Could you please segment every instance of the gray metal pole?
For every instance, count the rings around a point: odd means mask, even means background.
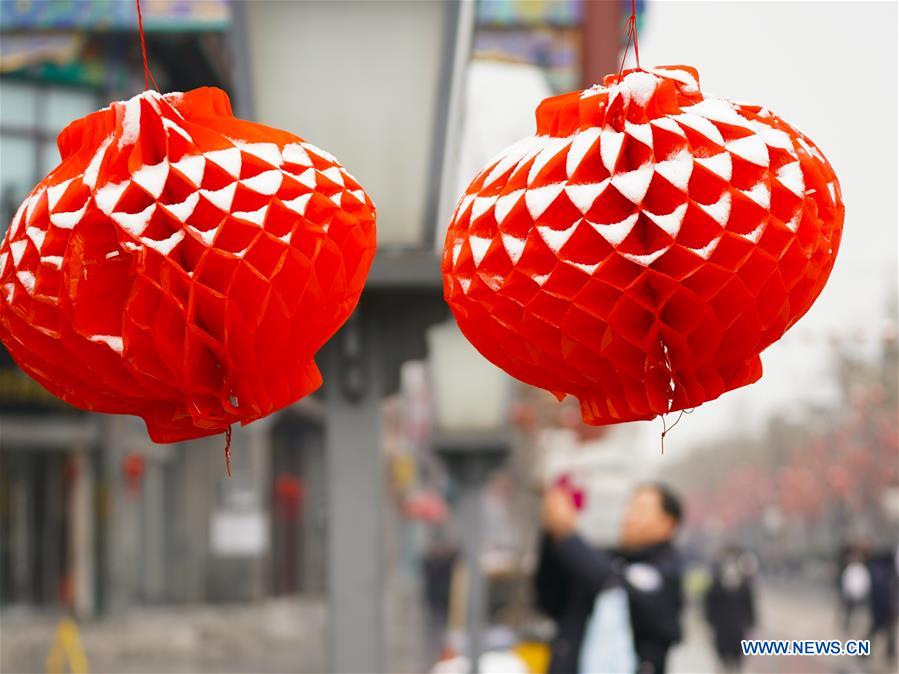
[[[482,650],[482,633],[485,621],[486,605],[486,588],[480,564],[481,550],[482,490],[483,479],[478,473],[480,469],[479,463],[475,457],[466,461],[460,486],[460,513],[463,531],[463,546],[467,572],[468,583],[466,620],[467,626],[467,649],[470,660],[470,674],[479,674],[479,660]]]
[[[326,467],[327,474],[329,631],[328,636],[329,667],[332,672],[343,674],[384,671],[382,522],[382,478],[380,418],[380,388],[377,375],[378,348],[374,318],[361,306],[327,348],[325,375],[327,386]]]

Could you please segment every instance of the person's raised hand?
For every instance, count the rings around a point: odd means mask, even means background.
[[[542,511],[543,524],[547,531],[555,538],[564,538],[576,532],[577,520],[578,513],[570,493],[564,489],[555,487],[546,491],[543,498]]]

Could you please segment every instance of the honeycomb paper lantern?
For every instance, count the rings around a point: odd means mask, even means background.
[[[293,402],[322,384],[312,356],[349,316],[360,296],[375,249],[375,210],[370,198],[330,154],[287,132],[234,118],[225,92],[203,87],[183,94],[148,91],[71,123],[58,137],[62,162],[32,192],[15,214],[0,251],[0,338],[22,369],[64,401],[88,410],[142,416],[154,441],[171,442],[222,432],[235,422],[247,423]]]
[[[643,419],[696,406],[761,377],[760,352],[777,339],[808,310],[826,282],[837,252],[844,214],[839,185],[830,165],[810,140],[764,107],[703,96],[695,69],[673,66],[606,76],[604,85],[547,99],[537,109],[537,134],[510,146],[476,176],[460,201],[448,230],[443,259],[444,292],[463,333],[483,355],[521,381],[579,399],[584,420],[595,425]]]

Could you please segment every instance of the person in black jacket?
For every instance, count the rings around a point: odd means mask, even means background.
[[[714,571],[711,585],[705,596],[704,602],[706,618],[714,635],[716,652],[723,671],[730,672],[741,671],[743,654],[741,644],[755,624],[755,608],[752,565],[752,561],[737,548],[729,547],[723,551]]]
[[[586,624],[592,613],[597,594],[611,585],[620,584],[627,592],[638,674],[664,674],[666,657],[671,646],[681,639],[680,617],[683,604],[681,582],[683,561],[671,541],[682,519],[681,503],[671,490],[660,484],[647,484],[637,488],[632,495],[622,523],[619,548],[612,550],[598,549],[588,544],[576,533],[577,512],[569,492],[559,488],[550,489],[544,496],[543,509],[544,534],[541,540],[538,567],[535,580],[538,606],[557,623],[557,632],[553,642],[549,674],[579,674],[578,662]]]

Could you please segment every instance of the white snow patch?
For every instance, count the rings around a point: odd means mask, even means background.
[[[26,227],[26,236],[31,240],[39,252],[41,248],[46,235],[45,231],[36,227]]]
[[[589,149],[600,139],[600,129],[596,127],[591,127],[575,135],[568,150],[566,161],[566,172],[569,179],[580,165]]]
[[[226,212],[230,211],[234,196],[236,191],[237,183],[232,183],[218,190],[209,190],[201,189],[200,194],[204,196],[208,201],[221,210]]]
[[[537,220],[548,208],[552,204],[562,191],[564,187],[564,183],[557,183],[550,185],[526,190],[525,195],[525,202],[532,219]]]
[[[307,142],[303,142],[302,145],[307,151],[317,155],[325,160],[335,164],[339,164],[339,163],[335,156],[324,150],[312,144]]]
[[[18,266],[20,263],[27,247],[27,241],[23,240],[18,240],[10,243],[10,251],[14,262],[14,266]]]
[[[652,162],[648,162],[639,168],[628,172],[612,176],[611,181],[612,185],[624,196],[629,200],[636,204],[641,203],[647,192],[654,173]]]
[[[494,209],[494,217],[498,223],[504,222],[511,210],[520,200],[525,191],[524,189],[518,189],[497,198]]]
[[[682,110],[697,114],[707,119],[746,129],[751,129],[752,127],[748,119],[739,114],[731,102],[723,99],[711,98],[706,98],[695,105],[683,107]]]
[[[679,205],[671,214],[659,215],[644,210],[643,213],[655,224],[661,229],[671,236],[676,237],[683,223],[687,208],[687,203]]]
[[[638,219],[640,213],[634,213],[618,223],[604,224],[587,221],[605,240],[614,246],[616,246],[623,242],[632,230]]]
[[[457,262],[463,246],[465,242],[461,239],[456,239],[453,244],[451,255],[452,265],[455,266]]]
[[[525,245],[525,240],[517,238],[508,234],[502,234],[501,237],[503,245],[510,259],[513,263],[517,263],[522,255]]]
[[[299,196],[293,199],[282,202],[284,206],[302,216],[305,216],[305,212],[313,193],[307,193]]]
[[[710,157],[695,157],[696,162],[713,173],[728,181],[732,178],[733,168],[733,164],[730,152],[724,151]]]
[[[186,225],[188,230],[198,236],[205,245],[210,246],[213,244],[215,237],[219,230],[219,228],[217,227],[204,231],[190,225]]]
[[[564,150],[570,143],[572,139],[566,138],[562,138],[546,137],[543,143],[544,147],[536,156],[528,174],[527,181],[528,185],[533,184],[540,172],[546,165],[551,160]]]
[[[59,229],[72,229],[81,219],[85,214],[89,201],[89,200],[77,211],[62,213],[56,213],[50,214],[50,222]]]
[[[280,187],[283,179],[283,173],[279,170],[275,169],[257,174],[256,176],[242,180],[241,183],[248,188],[258,193],[265,195],[274,195]]]
[[[627,121],[625,121],[625,133],[651,148],[653,147],[652,128],[649,123],[637,124]]]
[[[119,212],[112,213],[110,217],[122,228],[135,237],[140,237],[146,229],[152,216],[156,209],[156,203],[153,203],[140,212],[134,214]]]
[[[94,196],[97,206],[104,214],[109,215],[114,209],[129,184],[129,180],[119,183],[109,183],[97,190]]]
[[[727,142],[725,146],[728,151],[752,163],[760,166],[767,167],[770,161],[767,146],[763,140],[759,135],[754,134],[745,137]]]
[[[785,165],[778,169],[776,176],[777,180],[798,197],[803,197],[805,188],[804,177],[801,168],[800,162],[796,161]]]
[[[339,185],[344,186],[344,179],[339,167],[333,166],[328,168],[321,172],[325,177]]]
[[[315,188],[317,184],[316,173],[315,169],[309,168],[301,174],[297,176],[293,176],[299,183],[304,185],[311,189]]]
[[[236,146],[242,151],[261,159],[277,168],[282,164],[282,154],[278,147],[275,143],[245,143],[241,141],[235,141]]]
[[[720,225],[724,227],[728,220],[731,210],[731,195],[729,191],[724,191],[718,201],[710,205],[696,204]]]
[[[472,253],[473,260],[476,267],[481,263],[493,239],[479,236],[469,236],[468,240]]]
[[[674,80],[682,84],[682,89],[687,93],[695,93],[699,91],[698,82],[693,75],[686,71],[678,69],[664,69],[646,68],[646,70],[660,77]]]
[[[118,147],[121,148],[127,145],[132,145],[136,142],[140,132],[141,106],[140,107],[141,96],[139,95],[131,98],[124,104],[125,110],[121,126],[122,132],[118,142]]]
[[[564,230],[559,230],[544,226],[538,226],[537,230],[541,237],[547,245],[554,253],[558,254],[561,249],[565,244],[569,240],[580,223],[580,221],[574,221],[576,222]]]
[[[607,126],[603,128],[600,134],[600,153],[603,164],[610,173],[614,173],[616,163],[620,155],[625,135],[623,132],[619,132]]]
[[[28,271],[19,271],[17,274],[19,281],[29,294],[32,294],[35,286],[35,277],[33,273]]]
[[[690,113],[683,113],[672,117],[676,122],[681,125],[689,128],[699,133],[718,145],[724,146],[725,142],[723,136],[715,125],[707,119],[698,115]]]
[[[183,157],[177,162],[172,164],[172,167],[188,179],[194,186],[199,187],[201,184],[203,176],[205,172],[206,159],[201,155],[193,155]]]
[[[267,203],[266,205],[253,211],[244,211],[232,213],[233,217],[238,218],[262,226],[269,207]]]
[[[99,172],[100,166],[108,148],[113,140],[114,136],[110,135],[101,143],[91,160],[88,166],[85,170],[82,180],[85,185],[92,189],[95,187]]]
[[[764,218],[755,229],[751,232],[747,234],[742,234],[741,236],[746,239],[754,243],[758,243],[766,227],[767,223],[767,218]],[[787,226],[789,227],[789,223]]]
[[[182,241],[185,235],[184,230],[178,230],[166,239],[159,241],[145,237],[140,240],[147,246],[156,250],[165,256],[169,255],[174,248]]]
[[[650,125],[673,133],[683,138],[687,136],[679,124],[669,117],[660,117],[655,119],[650,120]]]
[[[742,192],[760,206],[766,209],[770,207],[770,190],[765,182],[759,182],[754,187],[749,190],[741,190]]]
[[[184,201],[176,204],[163,204],[164,208],[182,223],[186,222],[195,209],[199,201],[199,193],[191,193]]]
[[[120,354],[123,352],[123,339],[121,336],[101,335],[94,335],[90,337],[90,341],[104,344],[114,351]]]
[[[471,220],[472,222],[489,210],[497,200],[497,196],[485,197],[477,196],[474,200],[472,207]]]
[[[473,203],[477,195],[471,194],[466,194],[461,199],[456,211],[456,218],[458,218],[465,214],[468,209]]]
[[[284,161],[290,163],[305,166],[312,166],[311,159],[305,149],[298,143],[285,145],[281,153]]]
[[[48,209],[52,211],[69,186],[73,179],[69,179],[47,188],[48,204]]]
[[[566,194],[571,201],[582,213],[586,213],[592,206],[598,197],[606,188],[610,183],[610,179],[606,179],[598,183],[589,183],[577,185],[566,185],[565,190]]]
[[[192,136],[183,128],[171,119],[163,117],[162,122],[164,128],[173,131],[189,142],[193,142]]]
[[[721,236],[715,238],[711,241],[705,246],[701,248],[690,248],[692,251],[702,258],[707,260],[716,248],[721,239]]]
[[[620,253],[623,257],[640,265],[648,267],[650,265],[663,254],[669,250],[671,246],[667,246],[663,248],[648,254],[640,254]]]
[[[169,171],[169,164],[167,160],[165,160],[155,165],[151,165],[143,166],[132,174],[132,180],[155,199],[158,199],[163,192]]]
[[[593,264],[580,263],[576,262],[569,262],[567,263],[585,272],[591,276],[602,263],[601,262]]]
[[[234,177],[238,177],[240,173],[242,163],[241,152],[237,147],[231,147],[226,149],[211,151],[203,154],[204,157],[222,168],[230,175]]]
[[[677,188],[683,191],[687,191],[693,167],[693,156],[688,150],[683,150],[672,158],[655,164],[655,171]]]
[[[628,74],[616,85],[620,90],[624,96],[626,101],[633,101],[641,106],[645,106],[653,96],[659,84],[659,78],[649,72],[641,71],[636,71]]]

